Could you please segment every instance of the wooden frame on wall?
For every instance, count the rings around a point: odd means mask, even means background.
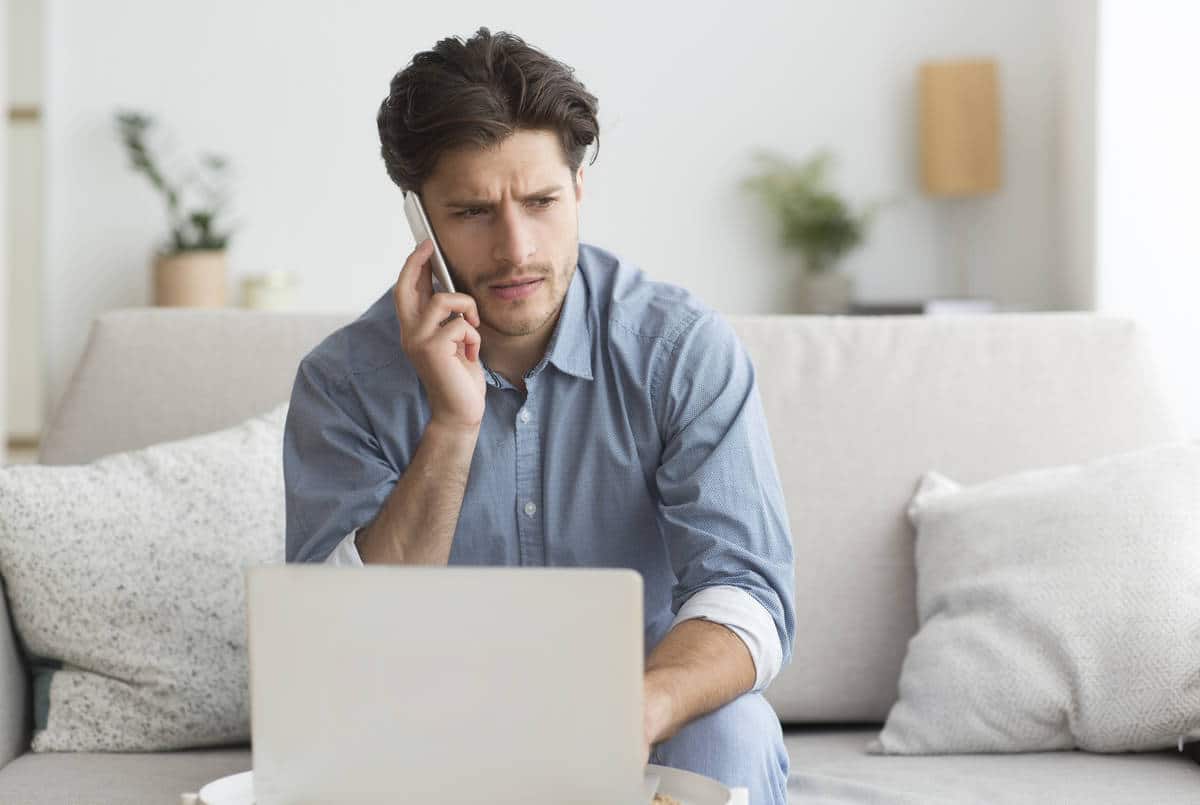
[[[19,105],[8,106],[8,120],[11,122],[24,122],[29,121],[36,122],[40,120],[41,114],[41,110],[39,106]]]

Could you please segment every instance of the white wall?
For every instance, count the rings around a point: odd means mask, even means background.
[[[8,172],[7,157],[8,151],[7,124],[0,131],[0,384],[7,386],[7,308],[8,247],[7,212],[10,201],[7,191],[8,183]],[[8,50],[6,46],[4,58],[0,58],[0,109],[7,110],[9,104],[8,89]],[[9,10],[7,0],[0,0],[0,42],[7,43]],[[6,403],[5,395],[0,394],[0,435],[7,434]],[[7,438],[0,438],[0,465],[6,462]]]
[[[301,274],[303,308],[361,309],[387,288],[412,244],[401,214],[399,191],[388,181],[378,154],[375,114],[393,73],[444,35],[468,36],[480,25],[513,32],[570,64],[601,101],[601,144],[598,161],[587,169],[580,237],[619,252],[660,279],[685,285],[725,312],[788,312],[796,260],[776,247],[774,221],[735,185],[750,167],[749,150],[764,145],[798,156],[830,144],[841,159],[835,180],[854,202],[890,195],[902,201],[880,219],[869,243],[847,261],[865,300],[954,293],[957,273],[945,260],[944,215],[917,190],[915,72],[923,59],[984,55],[1000,61],[1007,165],[1005,190],[975,205],[972,238],[976,290],[1015,306],[1058,307],[1067,301],[1059,273],[1056,104],[1064,35],[1054,5],[1038,0],[888,0],[703,3],[694,7],[626,1],[589,5],[537,2],[437,4],[419,13],[413,4],[382,2],[299,4],[279,0],[184,2],[50,0],[45,122],[47,197],[44,330],[50,378],[49,402],[56,400],[82,346],[89,320],[104,308],[146,304],[149,251],[165,234],[164,204],[143,178],[130,172],[113,131],[112,112],[119,103],[149,109],[170,126],[184,155],[207,149],[230,155],[241,171],[237,210],[249,223],[231,245],[231,270],[235,276],[281,267]]]
[[[1200,106],[1197,102],[1197,78],[1200,74],[1200,5],[1184,0],[1144,0],[1138,3],[1103,0],[1100,5],[1097,152],[1098,223],[1096,292],[1098,309],[1132,315],[1146,323],[1191,435],[1200,436],[1200,209],[1195,196],[1200,185]]]
[[[38,120],[22,119],[8,122],[8,176],[6,184],[10,200],[6,221],[8,232],[6,251],[8,261],[7,282],[7,392],[6,397],[7,435],[23,442],[36,438],[42,429],[44,370],[41,322],[41,238],[43,182],[41,170],[41,126]],[[9,104],[37,108],[41,106],[42,76],[41,65],[42,49],[41,0],[9,0],[7,47],[8,90]]]
[[[1058,150],[1057,158],[1060,237],[1057,279],[1060,283],[1058,298],[1069,309],[1094,309],[1096,293],[1096,198],[1095,177],[1097,156],[1095,138],[1096,122],[1097,0],[1063,0],[1059,4],[1061,63],[1059,103],[1057,109]]]

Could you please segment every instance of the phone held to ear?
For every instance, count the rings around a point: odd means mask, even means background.
[[[443,255],[420,199],[416,192],[409,191],[404,194],[404,210],[416,244],[421,244],[425,239],[433,240],[433,252],[431,260],[433,267],[433,277],[435,285],[435,293],[439,290],[454,293],[455,289],[449,275]]]

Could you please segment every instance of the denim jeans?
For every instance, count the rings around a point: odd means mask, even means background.
[[[749,788],[749,805],[787,805],[787,781],[789,773],[789,758],[784,745],[780,722],[773,708],[760,693],[746,693],[715,710],[688,723],[670,738],[652,747],[649,763],[695,772],[712,778],[729,787],[739,786]]]

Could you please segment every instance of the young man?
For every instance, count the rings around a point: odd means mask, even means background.
[[[778,720],[761,692],[791,656],[795,636],[793,554],[785,509],[752,365],[727,322],[684,290],[652,280],[614,254],[577,240],[585,149],[598,138],[597,103],[567,67],[510,35],[481,29],[470,40],[444,39],[394,77],[377,119],[388,176],[422,199],[457,292],[433,294],[430,241],[420,243],[405,262],[395,285],[354,322],[329,336],[301,362],[293,390],[284,439],[288,562],[629,567],[642,573],[645,593],[645,754],[649,762],[696,771],[733,786],[747,786],[754,805],[785,804],[788,761]],[[638,196],[650,208],[655,196]]]

